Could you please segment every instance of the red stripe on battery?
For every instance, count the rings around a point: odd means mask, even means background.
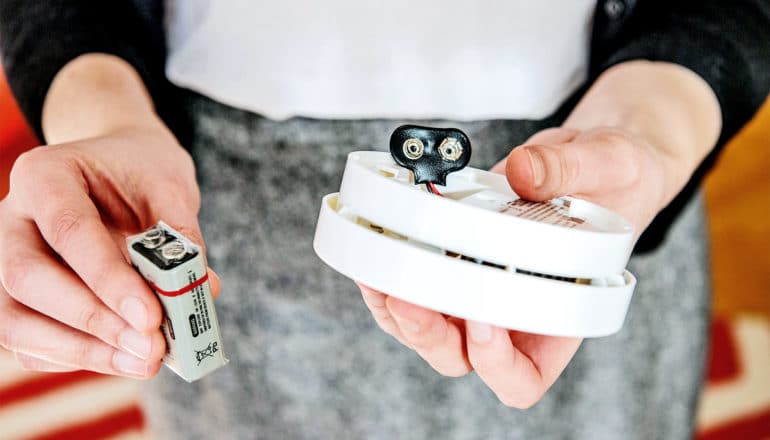
[[[208,280],[208,271],[203,277],[190,284],[186,286],[181,289],[174,291],[166,291],[161,289],[153,283],[148,281],[148,283],[152,289],[153,289],[158,293],[165,296],[172,297],[178,296],[190,291],[200,286]]]

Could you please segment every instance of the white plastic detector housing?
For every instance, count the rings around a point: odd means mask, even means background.
[[[564,197],[541,203],[523,201],[511,190],[504,176],[469,167],[448,176],[446,186],[438,186],[443,198],[414,185],[412,172],[395,164],[388,153],[359,151],[349,154],[339,193],[329,194],[323,198],[314,241],[314,248],[319,257],[335,270],[377,290],[415,304],[457,317],[484,322],[511,329],[547,335],[594,337],[609,335],[621,329],[636,282],[634,276],[624,269],[630,254],[634,232],[632,225],[619,215],[583,200]]]

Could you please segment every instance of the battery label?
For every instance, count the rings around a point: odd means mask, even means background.
[[[500,212],[521,218],[533,220],[570,228],[578,228],[585,225],[582,229],[588,229],[585,220],[567,215],[565,207],[549,202],[533,202],[520,199],[507,202],[500,210]]]
[[[195,355],[197,361],[197,365],[200,365],[202,361],[203,361],[207,358],[213,358],[215,354],[219,351],[218,342],[214,341],[209,343],[203,350],[195,350],[196,354]]]
[[[509,194],[503,194],[495,191],[485,190],[473,194],[460,200],[462,203],[524,219],[546,223],[573,229],[590,230],[596,231],[598,229],[583,219],[569,215],[570,205],[570,200],[562,198],[554,199],[550,201],[538,202],[528,201]]]
[[[188,320],[189,320],[191,333],[193,337],[197,337],[212,328],[207,303],[205,299],[203,286],[199,285],[193,289],[189,298],[192,302],[192,309],[194,313],[189,315]],[[197,277],[194,272],[190,271],[188,273],[188,279],[191,284],[195,283]]]

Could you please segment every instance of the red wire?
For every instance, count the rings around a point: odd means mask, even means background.
[[[430,182],[426,184],[430,192],[439,196],[444,197],[444,196],[435,186],[432,182]]]

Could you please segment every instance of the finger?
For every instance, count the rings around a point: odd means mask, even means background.
[[[217,299],[221,291],[221,281],[218,275],[215,271],[210,268],[207,268],[207,272],[209,276],[209,282],[212,295],[213,299]]]
[[[160,367],[160,362],[145,361],[115,348],[91,336],[48,318],[14,301],[3,293],[0,297],[0,314],[5,318],[0,325],[0,345],[8,350],[55,364],[79,370],[88,370],[106,374],[127,376],[137,378],[147,378],[155,375]]]
[[[529,358],[536,365],[544,380],[546,387],[550,387],[557,379],[563,370],[571,360],[582,342],[582,338],[548,336],[514,331],[509,331],[509,338],[515,347]]]
[[[549,145],[569,142],[579,135],[580,131],[572,129],[560,127],[553,127],[537,132],[525,141],[523,145],[536,144]],[[507,158],[506,157],[493,166],[490,171],[502,174],[505,174]]]
[[[51,372],[68,372],[77,371],[76,368],[65,366],[51,362],[46,361],[35,357],[19,353],[14,353],[15,357],[23,369],[30,371]]]
[[[565,195],[589,195],[627,187],[638,177],[639,169],[638,155],[630,143],[621,137],[608,135],[602,138],[575,138],[572,142],[550,145],[527,145],[514,149],[508,157],[506,164],[506,175],[513,190],[526,199],[535,200],[546,200]]]
[[[520,408],[528,408],[538,401],[544,392],[543,381],[536,367],[532,361],[514,347],[505,330],[485,324],[470,321],[466,324],[468,336],[468,353],[470,361],[477,374],[505,405]]]
[[[523,145],[538,144],[549,145],[567,143],[573,140],[581,133],[579,130],[562,127],[552,127],[540,131],[531,136],[525,141]]]
[[[165,351],[165,342],[159,330],[146,335],[141,334],[129,326],[116,314],[102,303],[77,276],[55,259],[30,221],[11,221],[3,231],[3,236],[14,237],[14,240],[3,240],[0,244],[4,250],[0,255],[0,280],[8,294],[21,304],[74,328],[94,336],[111,345],[130,352],[143,359],[160,360]]]
[[[356,283],[360,290],[365,303],[379,327],[386,333],[392,336],[402,344],[410,348],[413,348],[404,336],[385,305],[386,301],[387,295],[372,289],[362,284]]]
[[[467,333],[468,356],[473,367],[479,376],[504,404],[518,408],[528,408],[535,404],[552,384],[570,360],[580,342],[571,338],[554,338],[548,349],[542,352],[542,356],[535,360],[527,353],[514,346],[507,330],[481,323],[470,321],[466,323]]]
[[[25,190],[19,198],[25,212],[36,224],[46,242],[78,275],[93,292],[111,309],[117,313],[138,331],[145,333],[155,331],[160,326],[161,316],[160,304],[141,277],[131,267],[124,258],[121,251],[102,222],[99,212],[89,198],[87,185],[72,175],[64,173],[59,169],[48,170],[46,179],[40,182],[36,191]]]
[[[464,375],[471,371],[471,367],[465,353],[464,336],[455,322],[450,321],[439,313],[412,304],[389,296],[386,301],[386,306],[396,321],[403,335],[419,354],[438,372],[446,376],[457,377]]]

